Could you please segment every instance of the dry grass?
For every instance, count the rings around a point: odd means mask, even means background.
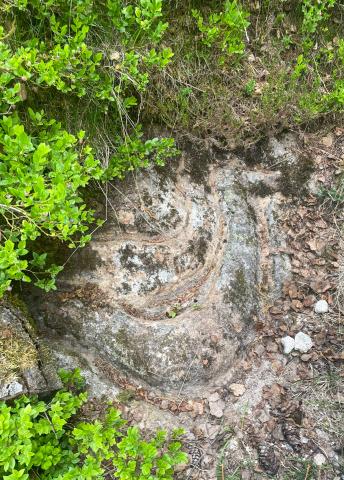
[[[29,339],[12,330],[9,328],[3,328],[1,332],[0,343],[0,382],[7,382],[15,380],[21,372],[34,366],[37,362],[37,351],[35,347]]]
[[[208,1],[201,4],[195,0],[191,0],[182,5],[178,3],[169,14],[170,28],[163,42],[172,48],[175,57],[165,71],[156,74],[149,87],[143,117],[144,123],[162,123],[172,130],[214,140],[222,145],[232,148],[243,143],[250,144],[269,134],[310,122],[322,117],[323,112],[316,111],[316,102],[326,90],[331,89],[332,71],[336,66],[327,63],[309,64],[305,75],[296,81],[291,78],[298,55],[303,52],[301,30],[302,15],[295,2],[243,2],[251,14],[245,54],[241,59],[230,59],[223,65],[219,64],[220,51],[213,47],[209,49],[202,44],[194,21],[190,14],[191,8],[200,8],[206,17],[210,11],[219,9],[219,5],[214,2]],[[319,47],[325,45],[325,40],[318,36]],[[341,29],[337,24],[338,36]]]

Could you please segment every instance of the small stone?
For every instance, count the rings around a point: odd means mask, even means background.
[[[284,354],[288,354],[292,352],[292,351],[295,347],[295,341],[292,337],[288,336],[281,338],[281,343],[283,347],[283,350]]]
[[[320,314],[327,313],[329,309],[329,306],[326,300],[320,300],[318,301],[317,301],[314,307],[314,312]]]
[[[14,397],[18,395],[24,391],[23,385],[15,380],[5,385],[1,384],[0,387],[0,398]]]
[[[314,460],[315,465],[320,466],[326,463],[326,458],[323,454],[319,453],[313,457],[313,462]]]
[[[230,385],[229,388],[234,395],[238,397],[242,395],[243,395],[246,390],[245,386],[242,384],[240,384],[234,383]]]
[[[300,357],[302,361],[307,362],[312,359],[312,354],[302,354],[304,355],[300,355],[302,356]]]
[[[297,350],[303,353],[306,353],[312,348],[313,344],[312,340],[309,335],[306,334],[302,332],[299,332],[295,337],[295,350]]]

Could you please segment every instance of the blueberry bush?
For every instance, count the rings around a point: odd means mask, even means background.
[[[160,165],[176,152],[173,139],[165,138],[142,139],[142,132],[133,112],[148,86],[151,71],[164,69],[174,55],[169,48],[161,48],[159,43],[168,25],[162,21],[162,0],[141,0],[132,4],[119,0],[108,0],[105,4],[91,0],[79,0],[72,2],[61,0],[12,0],[3,2],[0,7],[0,278],[0,296],[11,287],[13,281],[32,282],[48,291],[55,288],[55,279],[62,267],[55,264],[42,246],[46,238],[66,243],[71,249],[82,247],[90,240],[92,230],[102,223],[84,201],[84,189],[92,182],[124,177],[126,172],[148,166],[152,161]],[[39,107],[46,98],[59,98],[59,106],[75,101],[92,100],[92,108],[103,113],[114,126],[115,134],[109,143],[111,150],[108,160],[104,164],[97,156],[87,140],[87,132],[81,130],[70,132],[62,124]],[[116,48],[103,44],[109,36]]]
[[[109,407],[104,418],[87,422],[78,420],[78,413],[87,400],[87,393],[76,388],[81,386],[82,379],[78,371],[62,373],[62,378],[70,387],[59,391],[48,401],[40,400],[36,397],[23,396],[15,400],[12,406],[0,401],[0,475],[3,480],[28,480],[32,478],[38,478],[42,480],[90,480],[95,479],[146,480],[172,480],[175,466],[187,462],[187,456],[182,450],[180,438],[184,431],[178,429],[167,435],[166,431],[159,431],[149,440],[144,439],[137,427],[126,425],[119,410]]]

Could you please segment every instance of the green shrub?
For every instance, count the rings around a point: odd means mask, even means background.
[[[138,168],[147,167],[152,161],[162,166],[166,158],[176,153],[173,139],[151,139],[143,141],[140,127],[131,116],[148,85],[151,71],[166,68],[173,55],[170,48],[159,49],[158,44],[168,23],[161,23],[162,0],[142,0],[131,5],[121,0],[108,0],[105,15],[102,6],[92,0],[80,0],[76,2],[28,0],[11,0],[0,4],[1,24],[0,29],[0,155],[0,298],[14,279],[27,282],[33,279],[36,285],[47,290],[55,288],[55,277],[63,267],[54,264],[42,247],[45,238],[52,238],[66,243],[71,248],[83,247],[91,238],[91,226],[95,226],[95,217],[83,199],[83,191],[91,182],[124,177],[126,172]],[[92,100],[93,109],[101,111],[110,118],[116,137],[109,140],[109,160],[102,165],[86,140],[87,132],[82,131],[68,132],[61,123],[47,117],[40,108],[34,108],[44,99],[62,94],[61,104],[72,103],[74,99]],[[109,52],[103,43],[109,33],[118,50]],[[128,45],[137,43],[140,37],[140,52]]]
[[[87,399],[87,394],[61,390],[49,401],[42,401],[35,397],[23,396],[10,405],[0,401],[0,475],[3,480],[27,480],[31,478],[38,478],[42,480],[90,480],[94,479],[147,480],[172,480],[175,466],[187,462],[187,455],[181,451],[181,444],[178,440],[183,431],[177,429],[169,436],[163,431],[158,431],[149,442],[143,439],[137,427],[128,427],[117,409],[109,408],[104,419],[87,422],[77,420],[76,414]],[[72,380],[80,381],[80,375],[76,374]]]
[[[96,222],[92,210],[88,209],[82,197],[81,190],[88,185],[91,180],[110,178],[123,178],[127,171],[148,166],[152,155],[157,164],[162,165],[167,157],[176,153],[172,139],[153,139],[143,142],[139,131],[132,137],[128,137],[125,143],[119,136],[116,154],[111,157],[109,166],[104,170],[94,157],[91,147],[84,142],[84,132],[80,131],[76,137],[63,130],[55,120],[45,120],[43,113],[34,112],[29,108],[32,130],[28,133],[16,114],[5,116],[0,122],[0,217],[4,220],[1,228],[2,240],[0,247],[0,296],[9,288],[13,280],[21,280],[29,283],[33,277],[36,285],[48,291],[55,288],[55,279],[62,267],[49,263],[47,252],[35,251],[35,241],[40,237],[52,238],[67,243],[70,248],[82,247],[91,239],[89,228],[96,223],[101,225],[100,219]]]
[[[129,136],[124,143],[120,137],[117,138],[116,148],[116,152],[111,158],[108,167],[104,173],[104,178],[123,178],[126,172],[141,168],[147,167],[151,164],[150,159],[152,156],[156,165],[163,166],[167,158],[175,155],[179,152],[175,147],[174,139],[168,138],[155,138],[147,140],[143,143],[142,138],[143,133],[139,127],[130,138]]]
[[[335,6],[336,0],[302,0],[302,7],[303,18],[302,27],[302,33],[307,36],[314,34],[317,30],[318,26],[329,18],[329,10]]]
[[[338,46],[335,52],[334,58],[331,60],[336,62],[336,67],[333,72],[333,86],[331,91],[325,95],[324,94],[323,100],[325,104],[327,109],[330,109],[342,111],[344,107],[344,39],[340,39],[338,42]]]
[[[246,83],[246,84],[244,88],[244,91],[247,96],[251,96],[253,95],[256,84],[256,82],[253,78]]]
[[[107,0],[107,5],[114,25],[122,33],[126,35],[127,41],[131,44],[135,44],[143,38],[147,37],[155,42],[159,41],[168,27],[168,23],[161,21],[163,15],[162,10],[162,0],[138,0],[134,3],[123,6],[121,0]]]
[[[224,11],[211,13],[206,21],[200,11],[196,9],[192,10],[192,15],[197,22],[198,28],[202,35],[201,39],[203,44],[209,47],[215,46],[229,57],[243,54],[245,49],[244,39],[246,30],[249,25],[248,18],[250,14],[243,9],[237,0],[226,0],[224,4]],[[220,58],[221,62],[225,61],[225,57]]]
[[[6,32],[4,26],[0,26],[0,104],[2,109],[23,99],[23,89],[53,87],[60,92],[74,94],[80,97],[91,96],[94,100],[98,99],[112,103],[125,100],[128,87],[135,87],[142,91],[148,85],[149,69],[156,67],[162,68],[172,59],[172,51],[167,48],[158,52],[149,48],[149,42],[143,51],[125,50],[123,46],[118,53],[118,61],[115,68],[106,65],[105,52],[93,40],[96,30],[94,24],[107,30],[113,29],[111,22],[118,27],[117,41],[126,40],[131,34],[129,28],[121,26],[125,18],[130,26],[134,21],[135,27],[132,34],[137,36],[136,30],[150,32],[156,45],[163,34],[158,35],[155,30],[151,32],[152,25],[157,15],[161,15],[161,1],[141,0],[141,8],[130,5],[119,9],[118,17],[114,16],[114,2],[108,2],[109,16],[101,17],[92,0],[81,0],[71,4],[57,0],[42,3],[35,0],[22,0],[19,8],[15,8],[16,3],[11,7],[5,7],[7,14],[11,13],[18,25],[14,27],[15,32]],[[23,24],[23,15],[29,17],[33,25],[32,29],[27,29],[27,23]],[[154,14],[147,6],[155,4]],[[11,40],[15,33],[16,41]],[[118,0],[116,4],[125,3]],[[142,4],[147,4],[145,9]]]
[[[331,12],[336,4],[336,0],[302,0],[302,12],[303,16],[301,27],[302,40],[301,44],[302,52],[298,56],[291,76],[292,84],[304,91],[299,102],[302,111],[307,113],[310,117],[314,118],[320,114],[332,111],[342,111],[344,104],[344,84],[343,79],[344,67],[343,40],[335,36],[330,27]]]
[[[94,157],[91,148],[83,143],[84,132],[79,132],[78,139],[62,129],[60,125],[53,120],[47,121],[42,114],[29,110],[32,122],[36,129],[28,133],[16,114],[4,116],[0,123],[0,214],[6,222],[2,227],[3,242],[0,248],[0,295],[8,288],[12,280],[30,281],[29,272],[36,278],[35,284],[48,290],[53,287],[53,279],[62,268],[52,264],[46,269],[47,253],[39,254],[29,245],[42,235],[67,242],[71,247],[82,246],[89,240],[88,227],[94,220],[92,212],[88,210],[80,195],[80,188],[86,186],[91,179],[99,179],[103,173],[99,163]]]

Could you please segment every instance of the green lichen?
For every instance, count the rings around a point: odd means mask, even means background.
[[[130,390],[127,389],[122,391],[116,395],[116,400],[121,403],[126,404],[133,400],[135,397],[134,392]]]
[[[232,285],[232,300],[235,305],[239,307],[245,303],[249,294],[249,290],[245,274],[243,268],[236,269],[234,282]]]

